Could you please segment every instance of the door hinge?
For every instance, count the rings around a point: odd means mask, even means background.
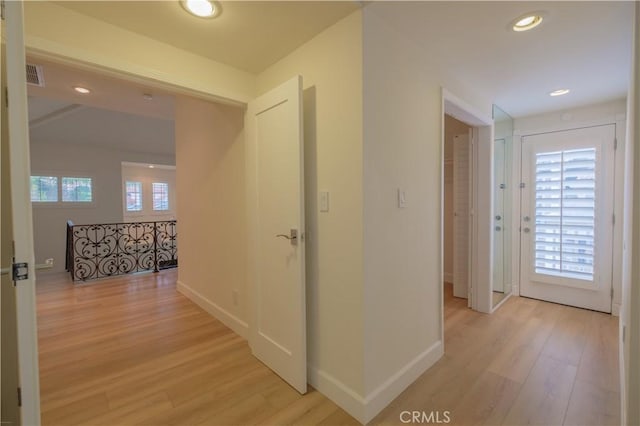
[[[18,387],[17,389],[17,393],[18,407],[21,407],[22,405],[22,400],[21,387]]]
[[[614,150],[617,150],[618,142],[617,138],[618,137],[614,138]]]
[[[28,271],[29,264],[25,262],[17,263],[14,262],[12,265],[12,279],[14,282],[22,280],[27,280],[29,276]]]
[[[615,215],[614,213],[612,216],[612,223],[614,226],[616,222]]]
[[[525,188],[525,183],[523,182],[522,183],[521,182],[519,186],[521,189]]]
[[[5,87],[5,102],[7,109],[9,105],[8,88],[8,87]]]
[[[611,287],[610,293],[612,300],[614,296],[614,289],[615,288]]]
[[[0,16],[1,20],[5,20],[5,0],[1,0],[3,1],[0,1]]]

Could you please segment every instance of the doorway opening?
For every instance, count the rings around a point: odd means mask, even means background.
[[[465,297],[464,277],[467,277],[466,293],[468,306],[477,311],[488,313],[492,312],[492,257],[493,237],[492,233],[493,217],[492,192],[493,172],[493,120],[462,99],[443,89],[443,121],[442,153],[446,152],[445,137],[447,116],[461,123],[461,130],[465,124],[468,130],[466,142],[463,134],[454,139],[454,157],[456,144],[462,159],[468,149],[468,160],[458,162],[461,167],[458,172],[460,187],[468,186],[468,197],[463,192],[460,201],[460,211],[453,224],[453,239],[457,238],[455,223],[462,241],[454,251],[453,259],[447,258],[453,268],[453,289],[458,297]],[[444,188],[444,172],[446,168],[444,154],[442,160]],[[441,205],[443,213],[445,206],[444,189]],[[459,264],[460,278],[456,279],[456,271]],[[469,247],[468,251],[464,250],[465,240]],[[445,240],[443,231],[442,236],[442,248]],[[466,224],[468,232],[463,232]],[[468,253],[465,260],[464,252]],[[466,200],[468,208],[464,207]],[[442,225],[445,230],[444,219]],[[456,280],[458,283],[456,292]]]
[[[469,294],[470,264],[470,220],[471,154],[470,126],[445,113],[444,128],[444,235],[443,241],[444,253],[444,277],[445,293],[457,298],[466,299],[466,305],[470,306]]]
[[[52,268],[41,272],[63,274],[68,271],[76,282],[136,272],[156,270],[167,260],[177,264],[176,228],[175,129],[174,111],[175,95],[145,85],[137,84],[28,55],[27,68],[38,70],[36,79],[29,79],[27,84],[30,142],[30,198],[33,217],[35,263],[42,264],[47,259],[54,259]],[[88,241],[101,247],[92,251],[84,248]]]
[[[155,223],[163,219],[176,219],[174,209],[178,198],[195,197],[197,192],[177,191],[173,167],[176,163],[173,95],[161,90],[152,83],[146,84],[131,81],[124,76],[107,77],[105,72],[88,72],[80,65],[42,60],[38,57],[29,57],[28,61],[43,65],[47,88],[55,92],[53,73],[46,71],[54,68],[75,71],[76,78],[82,73],[83,84],[94,90],[83,98],[73,92],[70,84],[62,84],[57,90],[72,92],[67,100],[55,93],[48,97],[30,93],[37,114],[32,114],[32,146],[24,145],[27,151],[30,147],[31,167],[24,168],[27,174],[54,179],[35,179],[38,184],[54,183],[47,192],[44,184],[35,193],[43,204],[34,214],[37,264],[47,257],[54,257],[60,268],[58,274],[70,279],[64,271],[65,234],[62,229],[70,217],[76,224],[91,223],[111,224],[125,221]],[[200,143],[211,150],[191,155],[211,162],[206,176],[192,174],[186,185],[211,195],[211,176],[222,170],[233,170],[234,178],[226,179],[243,189],[244,179],[235,176],[243,174],[244,154],[234,144],[243,127],[243,110],[238,107],[194,99],[195,107],[182,106],[183,117],[200,117],[211,126],[222,130],[204,140],[205,131],[185,138],[192,144]],[[23,386],[23,400],[30,403],[21,409],[33,418],[40,418],[38,376],[49,397],[56,389],[52,376],[42,379],[56,362],[56,356],[42,351],[39,365],[21,364],[34,378],[32,387]],[[159,296],[147,305],[159,312],[170,311],[161,299],[170,289],[175,295],[175,281],[168,286],[163,274],[148,274],[144,277],[129,276],[134,282],[127,294],[131,298],[155,292]],[[67,287],[78,289],[82,303],[75,303],[76,299],[68,298],[66,307],[57,306],[68,315],[82,315],[83,308],[90,320],[100,315],[91,305],[89,294],[105,288],[102,281],[90,286],[73,285]],[[58,356],[65,355],[59,346],[72,345],[74,338],[70,333],[64,334],[54,321],[44,321],[39,330],[33,329],[33,336],[57,342]],[[122,303],[118,321],[132,325],[113,332],[122,332],[140,325],[140,310],[125,308]],[[140,237],[136,242],[120,239],[119,256],[125,250],[138,251],[146,238],[157,238],[161,231],[157,230]],[[201,224],[198,220],[214,221],[221,218],[210,213],[213,208],[207,204],[206,208],[194,209],[203,215],[189,221],[192,228]],[[223,214],[239,216],[237,205],[244,205],[244,199],[228,197]],[[224,227],[237,239],[243,240],[244,222]],[[237,284],[239,302],[226,310],[232,314],[243,307],[244,287]],[[123,162],[138,163],[136,174],[123,175]],[[226,247],[225,254],[233,259],[239,249],[237,245]],[[64,368],[92,368],[86,364],[67,362]],[[194,159],[185,157],[193,146],[183,148],[183,161],[188,164]],[[139,191],[127,191],[127,183],[138,183]],[[56,238],[43,238],[42,229],[53,232]],[[43,397],[42,411],[46,417],[50,408]],[[49,254],[47,243],[55,241],[55,253]],[[31,211],[32,207],[28,192],[23,204]],[[214,109],[214,113],[202,112],[204,103]],[[148,257],[137,263],[148,270]],[[75,183],[75,191],[69,191],[64,183]],[[128,214],[145,214],[145,217],[123,218]],[[105,240],[100,247],[113,246],[113,240]],[[106,341],[113,336],[96,336],[93,343],[100,339]],[[138,193],[131,204],[127,192]],[[138,286],[143,279],[149,279],[153,284]],[[35,181],[27,175],[24,180],[25,185]],[[88,344],[80,348],[86,353],[92,346]],[[94,321],[87,320],[81,327],[89,327]],[[117,98],[129,91],[129,99]],[[106,79],[111,81],[108,90],[103,84]],[[108,105],[101,105],[97,98],[108,101]],[[117,111],[117,101],[126,111]],[[37,346],[34,342],[32,348],[37,357]],[[229,270],[235,265],[225,260]],[[95,358],[88,356],[84,360],[95,362]],[[63,375],[70,372],[63,370],[55,374]],[[214,146],[209,142],[215,138],[218,143]],[[238,189],[227,184],[229,191]],[[104,215],[95,219],[91,214]],[[218,275],[226,272],[218,268]],[[117,235],[123,236],[118,227]],[[210,251],[206,246],[199,249]]]
[[[167,210],[173,203],[192,207],[199,192],[208,194],[207,201],[191,211],[190,220],[182,226],[179,232],[183,251],[190,250],[194,260],[193,250],[215,254],[207,265],[193,260],[188,265],[182,263],[177,290],[244,338],[248,335],[252,322],[247,323],[252,307],[248,302],[248,283],[245,274],[237,272],[247,270],[247,231],[244,216],[246,205],[245,192],[247,152],[245,148],[245,110],[237,105],[175,94],[175,109],[170,109],[176,124],[168,133],[183,141],[175,154],[185,166],[177,183],[175,198],[170,196],[171,184],[167,178],[154,188],[151,181],[151,195],[144,193],[144,181],[139,174],[125,176],[121,171],[133,162],[146,164],[148,170],[165,171],[163,162],[138,157],[112,159],[104,155],[96,155],[97,161],[114,165],[118,172],[113,176],[117,188],[112,196],[118,215],[126,214],[128,205],[135,211],[146,204],[135,194],[152,199],[147,204],[152,213],[160,208]],[[105,185],[94,185],[102,174],[97,166],[91,170],[94,176],[71,176],[81,183],[81,199],[97,209],[97,202],[106,197],[96,191],[106,191]],[[40,128],[44,128],[47,121],[54,123],[78,112],[89,110],[92,106],[66,108],[63,104],[64,111],[49,111],[40,121]],[[296,251],[299,261],[303,263],[304,228],[295,226],[300,232],[298,240],[292,231],[283,248]],[[62,182],[67,172],[55,177],[56,185],[51,194],[55,192],[56,202],[64,202]],[[280,126],[275,121],[280,119],[279,114],[268,123],[262,118],[263,129],[282,129],[289,131],[293,126]],[[300,388],[306,391],[306,365],[296,369],[301,382]],[[33,389],[27,396],[37,395],[39,370],[37,364],[30,370],[36,378]],[[301,82],[296,81],[295,88],[288,96],[301,100]],[[303,319],[281,322],[306,330]],[[40,417],[40,401],[33,400],[33,418]],[[219,286],[209,286],[212,269],[217,273]],[[57,150],[68,153],[71,161],[77,157],[77,149]],[[302,131],[291,131],[291,135],[299,144]],[[297,121],[302,118],[297,108],[292,115]],[[304,297],[298,297],[295,301],[304,308]],[[146,102],[145,92],[142,87],[138,95]],[[274,164],[261,161],[260,165],[265,169]],[[262,142],[261,134],[252,133],[256,141]],[[306,357],[298,352],[296,356],[305,363]],[[306,349],[306,340],[302,338],[297,340]],[[302,155],[296,155],[294,161],[302,162]],[[122,75],[123,84],[133,83]],[[208,232],[207,239],[202,237],[205,226]],[[296,169],[298,175],[302,175],[302,167]],[[77,64],[64,63],[72,69]],[[30,208],[28,196],[24,204]],[[60,260],[64,265],[64,256],[57,256]],[[37,355],[37,344],[32,348]],[[298,191],[300,200],[304,192]],[[50,182],[41,178],[38,182]],[[23,181],[30,182],[28,175]],[[275,239],[271,232],[269,240]],[[45,177],[47,173],[37,173]],[[91,195],[86,194],[91,187]],[[137,182],[141,185],[128,185]],[[156,87],[149,83],[152,90]]]

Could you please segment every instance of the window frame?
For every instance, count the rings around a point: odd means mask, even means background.
[[[171,185],[167,182],[159,181],[161,182],[155,182],[151,181],[151,212],[156,213],[163,214],[167,212],[171,212],[171,198],[170,193],[171,189]],[[156,185],[163,185],[166,189],[166,209],[155,209],[155,192],[154,190]]]
[[[95,179],[89,176],[74,176],[64,175],[59,178],[60,197],[59,198],[61,203],[66,204],[79,204],[86,205],[90,204],[94,202],[94,195],[95,191],[94,190],[95,186],[94,185]],[[90,191],[91,201],[80,201],[76,200],[66,201],[64,199],[64,179],[90,179]]]
[[[174,220],[176,216],[176,203],[175,166],[171,165],[153,165],[149,163],[142,163],[122,162],[121,173],[121,193],[123,221],[128,222],[146,221],[150,222],[155,221]],[[143,200],[143,211],[127,211],[126,206],[126,191],[125,183],[128,181],[142,182]],[[161,183],[167,185],[168,197],[168,210],[153,210],[153,183]]]
[[[56,202],[36,201],[31,201],[32,207],[35,208],[74,209],[91,208],[96,208],[98,188],[95,177],[92,173],[78,172],[69,172],[38,170],[34,170],[30,173],[30,177],[36,176],[53,177],[57,177],[57,192],[58,198]],[[86,178],[91,179],[91,201],[62,201],[62,182],[63,178]]]
[[[61,197],[60,182],[60,177],[54,174],[48,174],[41,173],[37,174],[30,174],[30,200],[33,205],[54,205],[61,202],[60,195]],[[32,180],[34,177],[43,178],[53,178],[57,180],[55,184],[56,188],[56,201],[34,200],[32,198],[31,190]]]
[[[124,214],[128,216],[144,215],[144,211],[145,209],[144,204],[145,200],[144,191],[144,182],[139,179],[133,179],[129,180],[125,179],[123,183],[123,204]],[[140,193],[140,210],[128,210],[127,195],[128,193],[127,188],[127,184],[134,183],[139,185]]]

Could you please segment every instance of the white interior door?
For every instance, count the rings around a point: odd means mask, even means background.
[[[601,126],[542,134],[523,137],[522,152],[522,176],[525,186],[522,192],[521,251],[521,294],[525,296],[605,312],[611,312],[612,261],[614,148],[615,125]]]
[[[20,270],[27,273],[28,278],[13,282],[14,288],[12,297],[15,302],[15,312],[16,318],[13,326],[17,333],[18,379],[21,390],[21,407],[20,414],[22,425],[40,425],[39,381],[35,293],[35,272],[33,243],[32,216],[29,185],[30,177],[29,141],[23,27],[23,2],[10,1],[5,3],[5,24],[6,60],[3,68],[6,72],[6,81],[8,89],[8,141],[10,165],[9,176],[10,183],[9,187],[11,208],[11,217],[1,219],[12,221],[11,225],[7,227],[3,224],[4,229],[10,228],[12,233],[14,262],[28,264]],[[4,190],[2,194],[4,205],[7,195]]]
[[[453,235],[454,252],[453,267],[453,293],[454,297],[468,298],[469,286],[470,256],[470,225],[471,219],[470,215],[471,159],[471,152],[469,140],[469,135],[455,135],[453,153],[454,180],[453,185],[453,206],[454,212]]]
[[[0,423],[8,425],[20,425],[20,409],[16,390],[19,386],[18,373],[17,339],[16,316],[16,298],[15,291],[10,274],[13,254],[12,241],[11,199],[8,123],[7,103],[5,98],[7,85],[6,70],[5,27],[0,19],[0,28],[3,42],[0,60],[2,81],[0,107],[1,111],[1,119],[0,178],[1,189],[0,218],[0,236],[1,244],[0,251],[2,272],[0,286],[1,317],[0,322],[0,359],[1,363],[0,376],[1,387],[0,392]]]
[[[246,117],[247,123],[249,190],[251,263],[254,267],[250,281],[252,285],[252,301],[250,331],[250,345],[254,355],[268,366],[301,393],[307,392],[306,358],[306,310],[305,287],[303,153],[302,120],[302,77],[296,77],[249,103]]]

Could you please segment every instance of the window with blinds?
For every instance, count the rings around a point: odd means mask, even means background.
[[[126,201],[126,212],[138,212],[142,211],[143,207],[142,194],[142,182],[128,181],[125,183]]]
[[[595,187],[596,148],[536,153],[535,193],[535,273],[545,274],[569,278],[593,281],[594,267],[595,204],[596,198]]]
[[[165,211],[169,210],[169,185],[166,183],[161,183],[154,182],[152,185],[153,209],[155,211]]]

